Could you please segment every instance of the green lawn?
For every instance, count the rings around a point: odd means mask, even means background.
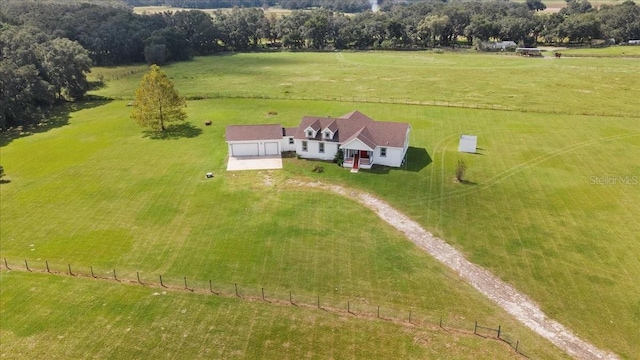
[[[348,359],[401,358],[408,359],[441,358],[444,354],[455,359],[520,359],[505,343],[466,334],[452,334],[443,330],[399,324],[377,319],[361,319],[351,315],[339,315],[318,309],[254,302],[237,299],[128,285],[14,272],[1,274],[3,290],[1,315],[2,359],[25,359],[44,358],[53,359],[86,358],[117,359],[197,359],[268,359],[343,358]]]
[[[31,268],[43,271],[47,260],[53,271],[65,272],[69,263],[75,273],[89,275],[91,267],[97,276],[110,277],[114,268],[119,279],[135,280],[138,272],[144,282],[157,284],[161,274],[166,284],[180,287],[186,275],[192,288],[208,289],[208,279],[219,290],[231,293],[236,282],[243,294],[258,296],[263,286],[270,297],[286,300],[291,290],[298,302],[313,304],[320,295],[323,305],[341,308],[350,300],[353,310],[373,314],[378,304],[388,316],[402,318],[411,310],[415,317],[435,325],[442,317],[447,325],[471,330],[476,320],[483,324],[502,325],[514,340],[520,340],[523,352],[547,358],[563,358],[559,351],[532,333],[457,278],[454,272],[445,269],[368,211],[346,199],[285,185],[288,178],[307,178],[309,163],[290,159],[287,163],[288,171],[226,173],[225,168],[226,144],[222,141],[225,125],[250,120],[257,122],[296,121],[299,113],[345,113],[348,105],[316,102],[222,100],[188,102],[189,117],[195,126],[183,138],[153,139],[144,135],[128,117],[130,109],[124,100],[98,105],[71,114],[70,124],[36,135],[13,140],[2,149],[2,160],[11,182],[1,185],[1,257],[9,259],[10,267],[23,267],[23,259],[28,259]],[[34,338],[13,336],[32,316],[3,317],[2,331],[15,340],[17,348],[28,348],[33,341],[46,345],[51,328],[40,324]],[[84,281],[67,279],[63,288],[55,287],[49,291],[94,294]],[[282,336],[313,354],[321,354],[327,343],[298,344],[297,333],[283,330]],[[6,299],[21,298],[10,273],[2,281],[4,310]],[[106,320],[88,311],[88,324],[73,331],[99,331]],[[137,349],[136,339],[106,353],[106,357],[118,357],[118,352]],[[486,358],[494,358],[495,352],[471,340],[472,353],[488,351]],[[402,344],[391,340],[378,354],[396,353]],[[407,356],[421,357],[431,351],[421,347],[406,350]],[[133,321],[145,322],[147,315],[133,313],[127,307],[124,314]],[[76,353],[94,350],[81,347],[80,342],[60,351]],[[139,336],[158,337],[157,328],[139,329]],[[454,340],[438,335],[436,349]],[[509,358],[514,354],[506,347],[497,347],[504,352],[497,356]],[[363,347],[374,347],[381,341],[373,336]],[[247,309],[237,304],[234,309],[239,319]],[[239,336],[234,332],[221,330],[221,338]],[[333,351],[347,351],[350,347],[338,343]],[[451,345],[461,354],[467,353],[464,346]],[[207,180],[203,173],[213,171],[217,177]],[[268,110],[276,108],[278,116],[267,117]],[[214,126],[204,127],[204,119],[213,119]],[[368,352],[352,354],[358,358],[369,358]],[[281,309],[271,317],[284,317]],[[202,345],[193,345],[193,351],[202,350]],[[252,351],[238,356],[254,357]],[[330,165],[327,173],[338,173]],[[43,306],[33,299],[34,308]]]
[[[564,55],[576,56],[579,55],[587,56],[620,57],[628,56],[635,57],[640,57],[640,46],[618,45],[620,46],[612,46],[601,48],[572,48],[560,51]]]
[[[493,54],[481,55],[466,52],[437,54],[428,52],[392,52],[274,53],[242,54],[197,58],[190,62],[163,67],[183,95],[192,98],[215,97],[260,97],[357,101],[442,104],[470,107],[509,109],[573,114],[622,115],[640,116],[640,97],[630,95],[640,93],[640,67],[637,60],[620,58],[604,59],[586,58],[558,59],[544,58],[536,59]],[[101,75],[106,79],[121,79],[109,83],[108,87],[95,91],[96,95],[114,98],[132,99],[144,70],[141,65],[128,68],[108,69],[96,68],[92,76],[96,78]],[[124,78],[129,72],[135,75]]]
[[[60,272],[70,263],[86,275],[91,265],[100,275],[109,276],[114,268],[122,278],[134,279],[138,271],[145,281],[155,281],[159,273],[170,283],[179,286],[186,275],[197,288],[208,288],[208,280],[231,293],[233,282],[257,297],[262,286],[273,296],[286,299],[290,291],[311,304],[318,294],[330,305],[340,307],[351,298],[362,311],[372,312],[377,303],[400,314],[410,309],[435,322],[441,317],[460,323],[500,323],[515,334],[536,358],[558,358],[557,350],[530,333],[388,227],[367,210],[347,200],[320,192],[287,186],[287,179],[318,180],[364,190],[382,197],[458,249],[540,303],[545,312],[594,344],[630,359],[640,357],[640,261],[640,183],[640,133],[638,118],[482,110],[410,105],[330,101],[217,99],[188,102],[190,123],[176,138],[154,139],[144,134],[128,117],[127,100],[93,104],[71,114],[67,125],[18,139],[4,139],[0,154],[9,182],[0,185],[0,253],[18,267],[25,258],[41,270],[46,259]],[[404,93],[423,100],[437,88],[461,98],[459,76],[465,76],[474,95],[488,103],[509,96],[530,96],[533,102],[561,103],[566,113],[631,113],[637,110],[638,63],[628,59],[584,59],[538,60],[497,56],[415,53],[249,54],[209,58],[167,67],[182,92],[194,97],[217,92],[280,91],[275,79],[291,82],[294,95],[345,96],[349,85],[323,81],[343,70],[336,66],[339,55],[362,66],[352,77],[375,90],[378,96]],[[341,115],[356,108],[378,120],[407,121],[413,126],[407,169],[379,168],[354,175],[329,163],[321,175],[309,171],[318,163],[286,158],[283,171],[226,173],[224,131],[227,124],[272,123],[295,126],[303,115]],[[493,93],[470,73],[515,72],[511,65],[519,65],[524,85],[509,90],[501,85]],[[122,76],[97,93],[107,96],[125,96],[139,80],[141,67],[102,70]],[[480,155],[458,154],[457,141],[461,133],[479,135]],[[453,181],[456,160],[464,159],[469,167],[465,186]],[[468,70],[449,73],[442,71],[442,62],[462,63],[469,58]],[[367,68],[380,77],[408,74],[392,88],[386,81],[365,76]],[[426,91],[420,74],[434,74],[442,79]],[[4,312],[5,293],[18,294],[8,276],[2,280]],[[555,93],[546,91],[558,75],[569,79],[566,88],[557,84]],[[594,89],[599,99],[575,95],[575,88]],[[329,70],[316,81],[301,80],[323,66]],[[2,334],[13,333],[20,322],[5,322],[3,314]],[[538,71],[532,64],[559,67],[561,73]],[[77,281],[71,292],[84,293],[87,284]],[[222,88],[209,81],[217,76],[229,85]],[[605,82],[597,79],[617,73],[621,79]],[[204,179],[207,170],[216,173],[215,179]],[[187,81],[188,69],[194,70],[194,79]],[[212,119],[213,125],[205,128],[203,121]],[[396,344],[380,352],[392,353]]]

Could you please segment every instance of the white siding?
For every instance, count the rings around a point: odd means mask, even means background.
[[[321,142],[316,141],[304,140],[295,140],[295,144],[296,152],[299,156],[303,158],[325,160],[333,160],[338,149],[337,143],[329,142],[331,143],[324,142],[324,153],[319,153],[319,143]],[[308,146],[306,152],[302,151],[302,141],[307,141]]]
[[[284,136],[281,142],[281,147],[282,151],[295,151],[296,149],[295,141],[294,144],[289,144],[289,140],[290,138],[293,139],[293,137],[286,136],[285,138]]]
[[[388,147],[386,149],[386,157],[380,157],[380,147],[377,147],[374,152],[373,157],[373,163],[379,165],[383,165],[395,167],[400,167],[405,153],[402,148]]]

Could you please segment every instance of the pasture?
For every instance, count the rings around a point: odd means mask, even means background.
[[[156,139],[140,130],[128,117],[127,100],[96,102],[70,114],[68,124],[31,136],[3,140],[2,161],[10,182],[0,185],[1,255],[17,263],[27,258],[42,269],[45,259],[62,270],[69,262],[87,271],[90,265],[106,274],[116,267],[123,278],[134,279],[137,271],[147,280],[164,273],[174,285],[187,276],[203,288],[212,277],[220,288],[236,283],[255,290],[264,287],[283,297],[291,290],[311,303],[317,294],[337,308],[348,299],[357,299],[362,312],[378,303],[401,312],[411,309],[433,323],[441,317],[457,322],[500,323],[523,342],[525,351],[538,358],[560,358],[559,351],[517,323],[403,238],[355,203],[317,191],[295,188],[288,179],[316,180],[364,190],[383,198],[439,236],[541,304],[546,313],[596,345],[627,358],[638,357],[640,313],[640,244],[640,190],[632,178],[640,176],[640,126],[632,114],[638,99],[629,95],[638,89],[638,64],[627,59],[598,59],[544,60],[464,54],[423,53],[251,54],[205,58],[164,68],[182,93],[194,99],[215,93],[224,95],[281,93],[285,82],[290,96],[344,98],[361,96],[359,85],[386,99],[402,96],[424,102],[444,91],[461,103],[495,104],[510,96],[533,97],[522,112],[364,102],[274,99],[204,99],[187,103],[191,124],[168,138]],[[288,158],[282,171],[225,173],[226,146],[222,136],[227,124],[276,123],[294,127],[303,115],[341,115],[355,108],[379,120],[405,121],[412,124],[411,148],[406,169],[380,168],[354,175],[328,163],[320,175],[310,171],[317,163]],[[98,296],[113,299],[149,296],[150,289],[105,285],[78,279],[51,280],[56,286],[44,291],[45,278],[2,271],[2,334],[21,348],[65,335],[25,314],[3,320],[24,302],[38,308],[45,306],[39,297],[26,295],[32,287],[66,299],[77,293],[82,304]],[[400,336],[363,357],[396,353],[414,357],[430,356],[427,348],[448,339],[437,334],[421,344],[415,329],[408,332],[412,340]],[[259,305],[179,293],[176,301],[198,308],[197,314],[226,307],[234,320],[244,318]],[[95,94],[129,99],[141,75],[135,68],[95,69],[112,80]],[[298,346],[291,357],[322,353],[328,342],[304,343],[296,323],[272,338],[291,337]],[[107,324],[126,330],[121,318],[109,318],[97,311],[87,315],[92,322],[77,331],[93,331]],[[548,94],[545,109],[557,106],[557,112],[535,112],[546,88],[566,71],[577,76]],[[480,154],[458,154],[456,141],[461,133],[479,135]],[[486,358],[513,356],[508,350],[495,352],[483,341],[452,345],[461,357],[469,348],[488,352]],[[322,331],[348,331],[361,325],[305,312],[313,321],[330,323]],[[369,348],[394,330],[376,322],[371,338],[356,338]],[[459,158],[468,162],[467,185],[453,182],[455,163]],[[267,317],[293,323],[299,320],[286,310],[269,308]],[[17,337],[20,322],[34,323],[35,333]],[[125,312],[134,324],[149,320],[144,316],[125,306]],[[523,79],[517,88],[506,87],[506,71]],[[355,63],[353,81],[346,81],[343,67]],[[238,333],[226,328],[215,339],[235,338]],[[601,85],[597,78],[616,75],[620,80]],[[590,89],[596,94],[588,100],[575,89]],[[145,332],[139,336],[159,336],[153,326]],[[487,86],[488,75],[505,76]],[[353,341],[331,351],[343,351],[357,343]],[[579,113],[601,112],[608,116],[584,116]],[[430,74],[435,78],[431,87],[423,86]],[[206,171],[214,171],[215,179],[204,179]],[[360,357],[347,351],[335,357]],[[397,76],[393,83],[379,78]],[[268,333],[268,324],[257,330]],[[238,357],[257,354],[243,351]]]
[[[529,112],[559,113],[597,115],[640,116],[640,99],[629,94],[640,93],[640,77],[637,59],[553,58],[524,58],[516,56],[493,54],[483,55],[467,52],[441,54],[430,52],[331,52],[325,53],[276,53],[242,54],[193,59],[188,66],[180,64],[163,67],[185,97],[194,99],[222,97],[259,97],[277,99],[353,100],[375,102],[439,104],[474,108],[507,109]],[[146,67],[135,66],[112,69],[95,69],[92,77],[116,80],[94,94],[111,98],[131,99]]]

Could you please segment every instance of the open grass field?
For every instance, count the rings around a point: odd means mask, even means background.
[[[420,328],[407,324],[399,324],[378,320],[359,319],[351,315],[337,315],[318,309],[279,305],[206,295],[146,288],[142,286],[98,283],[94,280],[63,278],[38,274],[11,273],[3,274],[2,289],[11,289],[3,294],[0,314],[3,320],[2,343],[2,359],[29,359],[38,358],[61,359],[77,358],[150,359],[166,358],[173,359],[298,359],[307,357],[360,358],[364,359],[401,357],[407,359],[439,358],[444,353],[453,358],[516,359],[520,358],[502,343],[467,334],[453,334],[433,328]]]
[[[226,124],[247,121],[269,122],[277,120],[264,116],[273,105],[292,122],[299,112],[343,112],[351,105],[312,102],[223,100],[189,102],[189,109],[194,125],[213,118],[215,125],[187,131],[184,137],[163,140],[146,138],[129,118],[125,100],[102,104],[73,113],[69,125],[13,141],[2,149],[3,166],[12,173],[10,183],[2,184],[2,257],[7,257],[12,268],[28,257],[31,268],[45,269],[45,260],[58,271],[65,271],[67,263],[73,265],[74,272],[88,274],[90,265],[99,276],[107,276],[116,268],[120,279],[135,279],[138,271],[145,282],[157,282],[157,274],[163,274],[165,283],[180,286],[185,275],[193,286],[207,289],[207,279],[213,279],[215,288],[232,292],[232,284],[238,283],[243,293],[252,292],[256,297],[264,286],[270,295],[285,299],[291,290],[297,301],[313,304],[318,294],[324,306],[343,307],[351,298],[353,310],[373,312],[377,303],[388,313],[401,317],[410,311],[435,325],[442,316],[449,325],[473,327],[473,321],[499,325],[522,343],[522,351],[547,358],[562,357],[555,348],[533,335],[470,288],[367,211],[348,200],[285,185],[285,179],[307,177],[309,163],[292,160],[286,165],[291,171],[225,173],[225,144],[220,141]],[[17,348],[30,348],[32,343],[48,345],[49,336],[69,336],[58,332],[58,325],[46,326],[22,312],[12,317],[14,306],[44,307],[40,301],[63,293],[81,306],[99,297],[85,281],[66,279],[61,290],[55,285],[50,294],[26,299],[13,287],[24,275],[2,272],[3,338],[10,338]],[[397,352],[420,358],[429,354],[432,342],[438,349],[452,341],[437,335],[423,343],[412,329],[408,336],[422,345],[402,350],[400,340],[388,339],[389,344],[373,335],[361,346],[373,352],[353,353],[347,345],[338,344],[333,347],[315,337],[306,345],[297,326],[272,336],[292,339],[291,358],[309,355],[362,358],[380,357]],[[513,358],[514,352],[503,346],[488,351],[483,344],[471,341],[469,348],[453,344],[452,357]],[[93,333],[108,325],[119,329],[125,326],[118,315],[111,319],[90,310],[88,324],[72,331]],[[160,336],[156,327],[142,329],[135,325],[154,317],[123,308],[140,335],[155,339]],[[105,357],[117,357],[120,351],[139,348],[137,336],[112,351],[101,349]],[[146,296],[158,290],[143,289],[119,301],[136,303],[136,296]],[[248,309],[233,302],[230,310],[240,322]],[[91,347],[83,348],[80,342],[69,345],[68,353],[93,352]],[[15,336],[24,322],[35,327],[28,336]],[[227,335],[232,345],[238,333],[220,329],[221,344]],[[212,170],[218,176],[206,181],[203,173]],[[362,335],[349,341],[361,341],[369,330],[361,329]],[[125,294],[130,290],[117,290],[114,300]],[[283,317],[282,310],[274,310],[273,318]],[[240,351],[239,356],[251,357],[255,353]],[[385,327],[379,335],[396,331]],[[203,345],[192,344],[194,352]],[[51,323],[68,319],[61,316]],[[184,304],[192,302],[185,294]]]
[[[632,45],[634,46],[624,45],[620,46],[611,46],[603,48],[575,48],[560,50],[563,55],[577,56],[575,55],[594,56],[605,56],[614,57],[612,56],[621,57],[627,56],[634,57],[640,57],[640,46]]]
[[[618,115],[640,117],[640,98],[630,94],[640,93],[640,73],[637,59],[545,58],[536,59],[497,55],[480,55],[472,53],[394,52],[337,52],[333,53],[279,53],[241,54],[208,58],[197,58],[188,64],[171,65],[164,68],[185,96],[193,98],[224,96],[257,96],[275,98],[335,99],[368,101],[437,103],[476,107],[579,114]],[[131,99],[144,71],[144,65],[129,68],[107,69],[95,69],[93,76],[97,78],[101,75],[106,79],[121,79],[94,93],[107,97]]]
[[[183,8],[167,6],[141,6],[139,7],[134,7],[133,9],[134,13],[139,14],[152,14],[168,12],[187,11],[195,10],[202,11],[209,14],[209,15],[213,15],[217,12],[228,12],[232,10],[230,8],[212,9],[197,9]],[[278,17],[281,16],[290,14],[293,10],[278,8],[280,7],[271,7],[262,10],[266,16],[274,15]]]
[[[459,71],[443,72],[442,62],[467,63],[468,90],[485,103],[524,92],[533,97],[555,81],[555,72],[538,71],[534,65],[558,67],[579,77],[547,97],[565,105],[564,114],[519,112],[392,104],[260,99],[213,99],[188,102],[190,125],[168,140],[148,137],[128,119],[128,100],[92,103],[70,115],[67,125],[20,139],[2,139],[2,163],[11,181],[0,185],[1,255],[18,267],[24,258],[42,270],[45,259],[63,272],[68,262],[87,274],[89,265],[107,277],[114,268],[122,278],[134,279],[138,271],[146,281],[164,273],[168,282],[179,286],[185,275],[198,287],[207,288],[209,279],[230,293],[234,282],[258,295],[261,287],[284,299],[290,290],[309,304],[320,294],[329,306],[339,307],[352,298],[358,310],[371,312],[378,303],[398,314],[411,309],[428,321],[499,323],[523,342],[524,351],[537,358],[560,358],[560,352],[521,326],[364,209],[346,199],[289,185],[288,179],[316,180],[361,189],[380,196],[487,268],[540,303],[545,312],[596,345],[630,359],[640,357],[640,241],[640,183],[640,126],[636,117],[571,115],[583,112],[633,113],[639,64],[627,59],[575,59],[555,61],[505,57],[417,53],[253,54],[208,58],[166,67],[181,92],[193,97],[216,93],[281,91],[278,83],[289,83],[294,95],[349,97],[348,80],[337,86],[332,83],[342,55],[358,65],[354,78],[375,90],[377,96],[402,93],[422,101],[442,88],[461,100]],[[247,331],[225,328],[213,338],[246,347],[236,357],[277,357],[272,353],[258,354],[262,338],[277,342],[289,336],[296,345],[292,357],[322,354],[338,357],[383,357],[390,353],[416,357],[435,357],[447,341],[453,341],[451,357],[509,357],[514,354],[472,340],[456,341],[432,333],[424,343],[414,330],[377,346],[395,324],[359,324],[315,313],[300,315],[324,324],[322,337],[332,329],[348,332],[366,325],[371,337],[356,337],[330,351],[344,351],[361,338],[368,353],[326,353],[328,340],[302,344],[308,323],[280,308],[256,309],[260,305],[179,292],[171,304],[155,305],[149,288],[111,284],[2,271],[2,336],[19,350],[50,343],[52,336],[67,336],[28,314],[14,315],[21,306],[48,309],[34,289],[84,304],[105,296],[115,302],[143,303],[146,310],[138,314],[130,303],[121,317],[88,310],[89,322],[77,332],[100,332],[108,324],[120,335],[130,319],[138,337],[160,337],[159,329],[144,323],[173,308],[172,321],[181,320],[175,310],[182,304],[193,306],[195,315],[187,323],[224,310],[231,319],[244,319],[253,311],[289,324],[276,335],[266,323],[256,327],[256,338],[235,339]],[[318,163],[286,158],[283,171],[225,173],[226,146],[222,137],[227,124],[276,123],[294,127],[303,115],[341,115],[356,108],[378,120],[409,121],[413,127],[407,169],[379,169],[355,175],[327,163],[321,175],[309,171]],[[471,74],[491,72],[491,60],[497,70],[520,66],[522,82],[538,89],[482,86]],[[129,98],[140,75],[134,68],[96,69],[95,73],[118,74],[98,95]],[[461,133],[479,135],[480,155],[458,154],[456,141]],[[618,112],[604,102],[579,101],[575,88],[591,89],[622,107]],[[453,182],[456,160],[468,162],[467,185]],[[607,96],[593,73],[620,75],[620,80],[607,83],[612,94]],[[107,358],[137,347],[135,337],[111,352],[97,345]],[[366,76],[366,68],[381,76],[406,75],[392,84]],[[178,341],[175,346],[199,357],[203,347]],[[65,352],[92,352],[91,345],[71,344]],[[428,73],[441,78],[419,92]],[[33,324],[34,333],[27,334],[20,323]],[[206,171],[214,171],[216,178],[205,180]],[[201,126],[205,120],[213,120],[213,127]]]

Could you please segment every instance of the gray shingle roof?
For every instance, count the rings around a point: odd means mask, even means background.
[[[357,138],[371,148],[378,146],[383,147],[403,147],[405,142],[406,135],[410,124],[404,123],[375,121],[367,116],[358,111],[354,111],[337,118],[311,117],[307,116],[303,117],[297,131],[294,135],[296,139],[307,139],[304,130],[312,124],[316,125],[320,124],[320,129],[324,129],[328,127],[336,134],[333,139],[323,141],[332,142],[344,143],[353,139]],[[316,137],[310,140],[323,140],[320,132]],[[336,130],[332,129],[333,126]]]
[[[225,136],[226,141],[239,141],[262,140],[275,140],[273,139],[281,140],[283,136],[283,129],[281,125],[277,124],[269,124],[265,125],[233,125],[227,126]]]

